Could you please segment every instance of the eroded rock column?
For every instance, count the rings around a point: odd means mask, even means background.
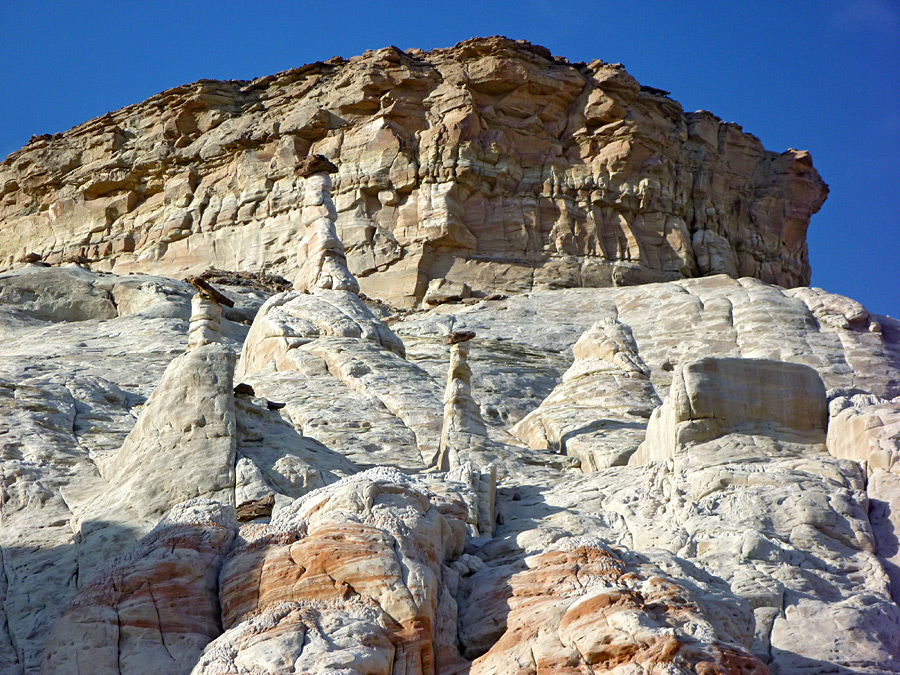
[[[233,307],[234,303],[200,277],[191,277],[186,280],[198,291],[192,300],[192,309],[189,326],[188,351],[201,346],[221,342],[221,329],[222,305]]]
[[[300,271],[295,281],[295,289],[310,290],[316,288],[359,292],[359,284],[347,267],[346,258],[343,245],[337,234],[335,223],[337,214],[331,195],[332,183],[329,174],[337,171],[337,167],[322,155],[312,155],[303,159],[297,167],[297,174],[305,178],[305,187],[302,205],[302,210],[306,231],[298,250],[298,266]]]
[[[444,340],[451,350],[447,385],[444,398],[444,415],[438,462],[440,470],[448,471],[461,465],[466,460],[459,455],[475,444],[483,443],[487,437],[487,431],[478,406],[471,394],[471,370],[467,362],[469,350],[469,341],[476,336],[473,331],[449,333]]]
[[[222,305],[233,306],[232,301],[197,276],[187,280],[199,291],[194,300],[187,351],[173,359],[166,369],[158,385],[143,406],[135,424],[119,449],[94,460],[105,483],[96,494],[77,508],[74,523],[83,544],[79,572],[86,575],[93,574],[100,562],[127,549],[136,537],[144,535],[175,505],[194,498],[212,499],[230,505],[234,504],[237,439],[233,378],[236,356],[228,346],[221,344],[220,321]]]

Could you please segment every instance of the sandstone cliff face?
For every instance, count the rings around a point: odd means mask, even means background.
[[[429,53],[380,50],[346,62],[334,60],[249,83],[201,83],[177,89],[52,139],[39,139],[2,165],[0,227],[9,269],[0,278],[0,672],[18,675],[277,675],[766,675],[900,672],[900,321],[872,314],[849,298],[795,285],[808,279],[803,233],[825,190],[803,153],[767,154],[753,138],[705,113],[687,115],[658,91],[640,87],[618,66],[570,64],[528,45],[493,37]],[[184,282],[143,272],[200,270],[214,265],[242,271]],[[92,264],[9,263],[24,252],[92,258]],[[245,273],[260,267],[292,276],[295,291],[264,278]]]
[[[152,272],[175,276],[215,267],[303,277],[309,238],[316,239],[317,182],[295,171],[309,154],[323,154],[339,168],[333,178],[337,232],[346,250],[346,261],[366,294],[409,308],[423,301],[431,282],[456,284],[477,294],[538,288],[622,285],[722,273],[755,278],[789,287],[809,283],[805,233],[810,220],[828,193],[805,151],[769,152],[752,136],[706,112],[687,113],[662,91],[639,85],[619,64],[572,64],[537,46],[491,37],[429,52],[386,48],[346,60],[336,58],[249,82],[203,81],[179,87],[52,137],[38,137],[0,164],[0,265],[5,268],[31,251],[52,262],[87,258],[102,270]]]

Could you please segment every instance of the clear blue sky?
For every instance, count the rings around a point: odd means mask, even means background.
[[[900,0],[793,0],[726,3],[721,1],[495,2],[355,2],[210,2],[205,0],[92,2],[0,1],[0,62],[3,72],[0,106],[0,158],[22,146],[32,134],[59,132],[98,115],[144,99],[164,89],[203,78],[251,79],[336,55],[347,57],[392,44],[405,49],[445,47],[470,37],[500,34],[541,44],[573,61],[603,60],[622,63],[641,83],[667,90],[689,111],[704,108],[758,136],[769,150],[782,151],[790,147],[810,150],[817,168],[831,188],[829,199],[812,221],[809,236],[814,285],[855,298],[874,312],[900,317],[900,5]]]

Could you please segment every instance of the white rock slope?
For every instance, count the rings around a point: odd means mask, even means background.
[[[382,322],[383,309],[348,290],[293,291],[267,299],[254,289],[221,288],[237,304],[187,350],[191,291],[178,281],[29,265],[0,276],[4,339],[0,345],[0,608],[0,671],[12,673],[481,673],[897,673],[900,621],[898,564],[900,323],[818,290],[789,291],[754,280],[720,277],[623,288],[543,291],[503,298],[447,303]],[[271,495],[274,512],[238,527],[232,508]],[[234,322],[260,308],[251,327]],[[439,464],[443,428],[448,466]]]

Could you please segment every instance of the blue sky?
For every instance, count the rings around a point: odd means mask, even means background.
[[[758,136],[769,150],[782,151],[790,147],[809,150],[817,168],[831,188],[829,199],[812,221],[809,236],[814,285],[855,298],[874,312],[900,317],[900,89],[900,0],[817,0],[749,1],[731,9],[719,1],[481,2],[275,2],[184,1],[56,2],[0,0],[0,61],[4,73],[0,103],[0,158],[25,144],[32,134],[60,132],[88,119],[144,99],[164,89],[203,78],[250,79],[338,55],[347,57],[392,44],[405,49],[445,47],[470,37],[500,34],[541,44],[573,61],[603,60],[622,63],[641,83],[667,90],[689,111],[704,108]]]

